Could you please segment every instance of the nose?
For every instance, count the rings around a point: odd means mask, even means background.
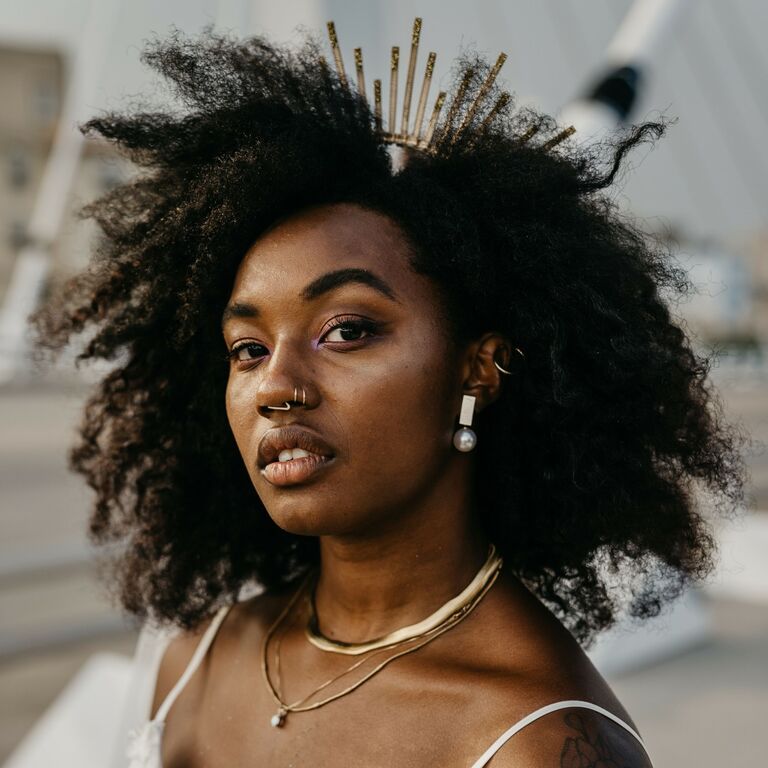
[[[271,418],[282,411],[288,411],[298,407],[314,407],[314,388],[310,384],[307,377],[305,367],[302,363],[302,355],[300,351],[283,343],[278,343],[272,355],[259,366],[262,375],[256,395],[258,413],[267,418]]]

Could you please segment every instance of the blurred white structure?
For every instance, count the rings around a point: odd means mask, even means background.
[[[36,307],[42,295],[53,257],[53,252],[69,202],[69,198],[80,163],[84,138],[76,125],[90,113],[89,103],[98,84],[109,44],[118,6],[118,0],[93,0],[79,47],[75,56],[72,71],[64,87],[64,99],[48,156],[43,169],[25,235],[26,241],[17,254],[0,310],[0,383],[11,379],[23,361],[26,349],[26,318]]]
[[[120,737],[122,704],[127,694],[131,680],[132,664],[130,659],[111,653],[100,653],[92,656],[69,683],[5,763],[2,768],[49,768],[55,765],[61,768],[104,768],[110,765]]]

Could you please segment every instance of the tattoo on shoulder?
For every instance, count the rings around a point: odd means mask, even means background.
[[[646,765],[645,761],[639,763],[637,750],[628,745],[627,740],[611,736],[610,730],[589,729],[582,714],[574,712],[564,714],[564,722],[578,734],[566,738],[561,751],[560,760],[560,768],[639,768]]]

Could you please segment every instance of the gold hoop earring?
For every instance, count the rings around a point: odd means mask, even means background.
[[[494,358],[493,362],[497,369],[502,373],[508,375],[510,375],[514,372],[507,370],[501,366],[499,364]],[[514,350],[518,352],[522,357],[525,361],[525,355],[518,347],[514,347]]]

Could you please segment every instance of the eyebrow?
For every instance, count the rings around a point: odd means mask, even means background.
[[[310,283],[301,291],[300,296],[304,301],[311,301],[344,285],[353,283],[367,285],[394,302],[399,302],[397,296],[390,286],[380,277],[367,269],[357,268],[345,268],[324,273]],[[259,316],[259,309],[252,304],[245,302],[234,302],[225,308],[221,320],[222,328],[231,318],[254,318]]]

